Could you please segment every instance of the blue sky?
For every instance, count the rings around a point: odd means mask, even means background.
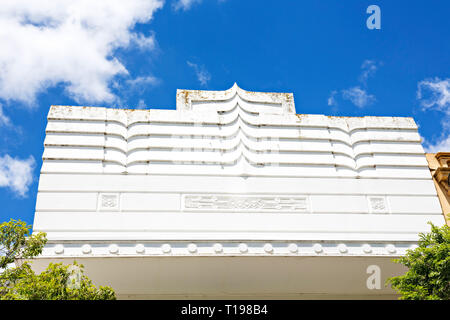
[[[226,90],[236,81],[241,88],[252,91],[294,92],[297,113],[349,116],[412,116],[416,120],[427,151],[450,151],[450,36],[450,1],[316,0],[295,1],[189,0],[99,0],[95,1],[79,0],[51,1],[2,0],[0,14],[0,222],[11,218],[22,219],[32,225],[42,155],[47,113],[50,105],[80,105],[137,108],[175,108],[176,89]],[[368,5],[378,5],[381,11],[381,29],[367,29]]]

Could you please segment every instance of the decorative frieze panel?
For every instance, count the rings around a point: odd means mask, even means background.
[[[370,196],[369,198],[368,196],[369,208],[369,209],[371,213],[388,213],[389,211],[387,203],[386,198],[382,196]]]
[[[99,198],[99,210],[102,211],[118,211],[119,209],[119,204],[120,198],[118,193],[100,193]]]
[[[254,196],[226,195],[184,195],[184,208],[187,210],[206,210],[229,211],[273,211],[296,212],[308,212],[308,198],[305,196]]]

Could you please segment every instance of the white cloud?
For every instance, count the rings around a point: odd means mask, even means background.
[[[145,36],[142,34],[131,33],[131,41],[137,45],[139,49],[144,50],[152,50],[155,48],[156,44],[154,33],[153,33],[149,36]]]
[[[192,68],[193,68],[196,74],[198,80],[202,86],[204,86],[211,80],[211,76],[209,72],[206,70],[204,66],[200,66],[194,63],[187,61],[187,64]]]
[[[145,101],[142,99],[141,98],[138,102],[138,104],[136,108],[139,109],[145,109],[146,107]]]
[[[174,2],[173,1],[172,6],[174,10],[178,10],[182,9],[184,11],[189,10],[192,6],[193,4],[202,2],[202,0],[178,0]]]
[[[366,60],[362,63],[361,67],[362,71],[360,76],[359,77],[359,81],[365,85],[367,85],[367,81],[369,77],[374,76],[375,72],[377,71],[378,67],[382,63],[378,64],[376,61],[372,60]]]
[[[443,137],[440,139],[434,144],[425,144],[424,143],[426,152],[430,153],[445,152],[450,152],[450,135],[447,133],[446,137]]]
[[[450,78],[443,80],[437,78],[424,80],[418,83],[417,98],[422,106],[426,109],[431,108],[435,108],[446,113],[446,114],[450,115]]]
[[[159,83],[160,81],[159,79],[153,76],[139,76],[139,77],[132,79],[126,80],[126,84],[130,87],[134,88],[135,87],[141,87],[145,85],[155,85]]]
[[[154,12],[163,6],[163,0],[69,0],[61,1],[41,0],[37,1],[21,0],[2,0],[0,7],[0,98],[6,100],[16,100],[32,105],[38,93],[58,84],[63,84],[67,93],[78,102],[111,102],[116,98],[110,88],[111,80],[116,76],[129,74],[126,68],[114,55],[116,49],[129,47],[134,45],[143,50],[151,50],[155,44],[154,35],[145,35],[132,31],[136,23],[145,23],[150,21]]]
[[[4,114],[3,107],[0,103],[0,127],[3,126],[9,126],[11,122],[10,121],[9,117],[8,117]]]
[[[176,0],[172,2],[172,8],[177,11],[181,9],[181,10],[186,11],[190,9],[194,4],[198,4],[202,2],[202,0]],[[218,3],[222,3],[228,1],[226,0],[217,0]]]
[[[33,170],[35,166],[35,160],[31,155],[28,159],[22,160],[17,158],[13,158],[8,155],[4,155],[6,156],[0,157],[0,187],[7,187],[9,188],[23,198],[25,196],[33,180]]]
[[[348,89],[342,90],[342,95],[343,99],[349,100],[355,105],[358,107],[362,108],[366,106],[371,104],[376,101],[376,99],[374,95],[368,94],[366,90],[362,89],[358,86]]]
[[[361,66],[361,73],[358,78],[358,82],[362,85],[355,86],[348,89],[344,89],[340,91],[343,99],[351,101],[355,105],[360,108],[367,106],[375,102],[376,100],[375,96],[368,93],[368,89],[367,82],[369,78],[374,76],[379,67],[383,65],[383,62],[378,62],[374,60],[364,60]],[[336,107],[338,104],[336,97],[338,92],[339,91],[333,90],[330,95],[327,101],[328,106],[332,106]]]
[[[444,113],[441,123],[442,126],[440,138],[433,144],[428,142],[424,143],[426,151],[433,153],[441,151],[448,152],[450,151],[450,78],[443,80],[437,77],[436,78],[423,80],[418,83],[417,97],[424,110],[433,109]]]
[[[335,98],[335,97],[337,93],[336,89],[335,91],[334,89],[330,94],[330,96],[327,101],[328,106],[337,106],[338,104]]]
[[[131,98],[133,100],[141,95],[148,89],[155,86],[160,84],[163,80],[153,76],[150,75],[146,76],[139,76],[135,78],[131,79],[117,79],[112,83],[112,87],[120,92],[120,97],[117,97],[109,106],[120,108],[127,108],[127,106],[131,104],[129,102]]]

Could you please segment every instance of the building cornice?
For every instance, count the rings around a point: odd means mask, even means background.
[[[429,166],[430,171],[434,181],[435,186],[442,210],[443,214],[448,225],[450,226],[450,189],[449,185],[450,163],[450,152],[441,152],[434,154],[430,153],[426,154],[426,156]]]
[[[448,195],[450,195],[449,177],[450,173],[450,168],[448,167],[440,167],[438,168],[437,168],[434,174],[435,179],[437,180],[439,184],[443,186],[443,187],[447,192]]]

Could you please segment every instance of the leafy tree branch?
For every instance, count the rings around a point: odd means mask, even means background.
[[[394,262],[402,264],[409,269],[404,275],[390,278],[386,281],[401,295],[400,299],[407,300],[450,300],[450,229],[446,224],[439,228],[430,222],[431,228],[431,233],[420,233],[419,246],[413,250],[408,250],[406,255],[398,259],[394,259]]]
[[[75,263],[70,265],[65,265],[62,263],[50,263],[46,270],[39,274],[37,274],[32,270],[30,261],[25,261],[13,268],[7,268],[10,263],[21,261],[38,256],[42,252],[43,248],[47,241],[45,233],[30,234],[31,226],[27,226],[25,222],[13,220],[0,224],[0,267],[3,271],[0,270],[0,300],[111,300],[116,299],[114,290],[112,288],[105,286],[96,287],[88,277],[84,274],[83,265]]]

